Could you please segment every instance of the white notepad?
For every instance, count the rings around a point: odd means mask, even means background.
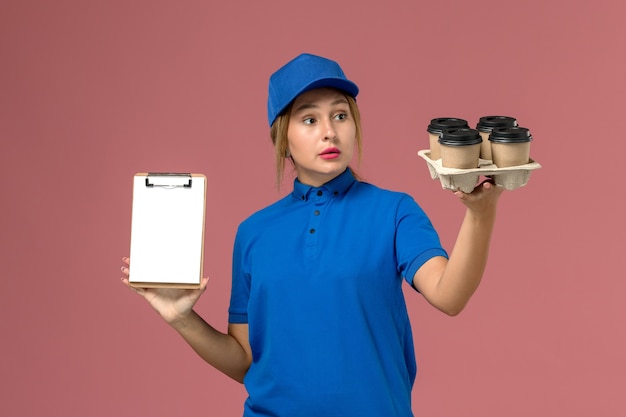
[[[135,287],[159,287],[198,288],[202,277],[203,265],[206,193],[206,177],[200,174],[156,173],[141,173],[134,176],[133,192],[129,279],[130,284]]]

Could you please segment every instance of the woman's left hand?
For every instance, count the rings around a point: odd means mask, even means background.
[[[461,191],[455,191],[454,193],[472,213],[479,216],[482,215],[490,215],[495,214],[496,205],[500,196],[504,190],[504,188],[500,186],[496,186],[493,180],[488,179],[477,185],[471,193],[465,193]]]

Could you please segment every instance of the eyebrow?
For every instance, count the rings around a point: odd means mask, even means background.
[[[313,108],[315,108],[320,107],[313,103],[304,103],[299,106],[293,110],[294,113]],[[343,103],[348,104],[348,100],[344,97],[342,97],[337,99],[330,103],[332,105],[345,104]]]

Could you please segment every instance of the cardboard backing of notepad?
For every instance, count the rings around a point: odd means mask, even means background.
[[[133,189],[129,282],[132,287],[199,288],[203,273],[204,236],[206,200],[206,178],[203,174],[141,173],[134,176]]]

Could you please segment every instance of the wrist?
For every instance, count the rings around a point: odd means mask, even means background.
[[[495,222],[496,214],[496,209],[494,206],[493,208],[480,210],[473,210],[469,208],[466,211],[466,217],[474,223],[478,223],[482,225],[491,225]]]
[[[195,318],[196,314],[193,309],[188,311],[184,313],[180,313],[170,318],[165,318],[166,322],[177,331],[181,331],[192,326]]]

